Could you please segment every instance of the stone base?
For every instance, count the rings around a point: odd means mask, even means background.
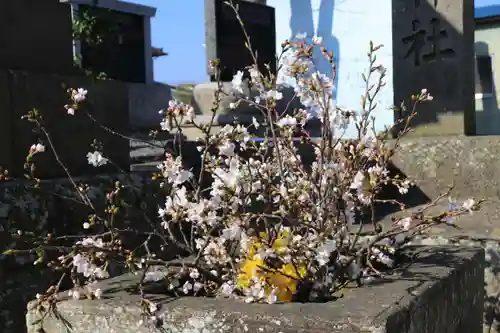
[[[221,92],[219,96],[220,102],[217,111],[219,113],[247,113],[260,114],[259,109],[252,107],[247,103],[242,103],[235,109],[230,109],[230,104],[236,102],[237,98],[231,82],[221,82],[219,88],[219,83],[215,82],[207,82],[195,85],[193,89],[192,104],[196,114],[203,115],[211,115],[213,111],[211,111],[214,106],[216,101],[215,94],[221,88]],[[248,89],[244,92],[244,96],[255,97],[255,94],[252,95]]]
[[[244,115],[255,115],[259,116],[261,112],[258,107],[246,102],[241,102],[236,109],[230,109],[229,105],[237,100],[246,99],[253,102],[258,93],[244,88],[242,96],[237,97],[234,90],[231,82],[220,82],[223,93],[219,97],[221,101],[217,110],[218,113],[222,113]],[[212,115],[211,110],[215,102],[215,92],[219,89],[219,83],[215,82],[209,82],[196,85],[193,89],[192,103],[196,114],[207,115]],[[289,112],[295,109],[304,107],[296,96],[293,88],[285,88],[279,90],[283,94],[283,98],[277,102],[276,108],[279,113]]]
[[[168,332],[213,333],[218,332],[281,332],[285,333],[306,332],[339,332],[434,333],[439,332],[462,333],[482,333],[482,319],[484,296],[483,282],[485,261],[483,249],[448,247],[415,247],[417,257],[413,263],[400,272],[401,276],[360,288],[346,289],[343,298],[331,303],[250,304],[235,301],[189,297],[173,299],[158,295],[147,295],[161,304],[159,316],[163,319],[163,329]],[[138,305],[139,296],[130,294],[125,290],[139,281],[139,276],[125,275],[120,277],[101,282],[99,286],[104,292],[103,300],[65,300],[58,304],[59,313],[72,325],[73,333],[96,332],[146,333],[150,330],[138,324],[141,319]],[[60,321],[51,316],[44,320],[44,330],[52,333],[67,332]],[[37,326],[32,325],[40,316],[33,311],[28,311],[27,318],[29,333],[39,332]]]
[[[173,95],[172,93],[173,87],[168,85],[157,82],[152,84],[132,83],[127,84],[128,91],[129,107],[130,126],[133,131],[142,129],[153,130],[159,128],[162,118],[159,113],[159,111],[166,108]]]
[[[465,131],[464,122],[465,122],[464,113],[456,113],[448,112],[450,113],[436,114],[436,122],[431,122],[418,124],[414,126],[412,121],[410,124],[413,130],[406,134],[405,138],[415,137],[413,138],[422,137],[453,136],[464,135]]]

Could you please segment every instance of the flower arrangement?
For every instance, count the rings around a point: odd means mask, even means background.
[[[153,278],[166,280],[165,293],[211,297],[229,297],[251,302],[329,301],[349,283],[363,284],[386,274],[396,265],[401,248],[416,235],[436,225],[454,224],[456,217],[476,209],[479,203],[470,198],[460,206],[452,202],[449,210],[437,215],[427,215],[425,210],[450,194],[446,192],[419,212],[394,221],[393,227],[384,231],[375,219],[375,204],[396,204],[404,210],[404,204],[394,199],[380,199],[380,192],[388,186],[396,187],[403,196],[415,184],[413,180],[391,175],[388,166],[398,147],[400,138],[409,132],[411,119],[417,114],[417,106],[430,102],[433,97],[424,89],[412,97],[406,118],[394,125],[400,129],[395,140],[391,140],[392,128],[376,134],[373,113],[377,94],[384,85],[386,70],[376,62],[376,52],[382,47],[371,44],[368,54],[369,68],[363,76],[367,87],[359,110],[348,110],[335,105],[332,96],[334,77],[328,77],[315,70],[312,53],[319,50],[335,67],[332,54],[322,46],[319,37],[310,45],[300,38],[282,43],[283,55],[278,75],[258,72],[256,65],[251,65],[236,74],[233,81],[235,103],[249,103],[262,113],[249,124],[226,125],[214,133],[213,125],[218,105],[214,105],[211,124],[198,123],[191,106],[173,100],[162,113],[161,131],[169,132],[177,138],[182,152],[182,125],[187,122],[205,134],[199,140],[198,150],[201,160],[201,171],[184,166],[182,154],[166,153],[153,178],[157,192],[137,194],[135,183],[116,182],[106,195],[104,208],[101,212],[90,195],[89,188],[76,183],[68,171],[77,199],[92,211],[87,221],[82,221],[82,233],[70,236],[34,235],[31,240],[35,247],[25,250],[10,249],[4,254],[17,254],[27,250],[37,254],[35,264],[47,266],[62,273],[61,279],[45,292],[38,295],[37,308],[46,314],[57,309],[58,293],[67,279],[71,281],[70,295],[74,298],[100,298],[104,291],[94,288],[93,282],[108,277],[110,266],[117,263],[141,274],[140,286],[145,322],[157,325],[162,321],[156,314],[158,307],[143,294],[143,285]],[[138,226],[127,224],[127,197],[129,193],[153,199],[157,215]],[[49,148],[56,152],[39,111],[33,110],[24,117],[46,134],[45,141],[36,143],[29,149],[26,164],[28,178],[36,181],[36,156]],[[68,116],[92,115],[85,110],[86,89],[69,90],[70,102],[65,108]],[[304,108],[279,112],[277,105],[290,81],[295,82],[295,98],[299,99]],[[93,142],[94,150],[87,155],[89,163],[97,167],[108,163],[106,148]],[[321,120],[321,136],[314,139],[304,128],[312,117]],[[303,160],[297,141],[315,151],[312,164]],[[174,247],[178,250],[181,261],[166,259],[165,249]],[[344,138],[348,126],[355,126],[357,135],[352,139]],[[257,129],[264,130],[262,140],[254,140],[251,132]],[[245,84],[257,95],[252,99],[243,94]],[[216,94],[216,104],[220,102],[224,92],[221,87]],[[155,267],[168,268],[163,274],[156,274]],[[212,61],[213,70],[217,73],[220,63]],[[131,240],[131,233],[140,240],[139,246]],[[248,39],[249,52],[257,59]],[[238,18],[237,6],[229,2]],[[140,209],[145,211],[146,203],[140,203]]]

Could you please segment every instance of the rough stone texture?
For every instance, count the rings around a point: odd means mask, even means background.
[[[498,162],[498,157],[500,153],[500,136],[477,136],[473,137],[459,136],[444,136],[442,137],[414,138],[406,138],[401,141],[401,147],[394,163],[402,172],[416,180],[419,188],[430,198],[436,197],[454,183],[456,196],[465,197],[469,196],[491,198],[500,198],[500,166]]]
[[[228,114],[249,115],[259,117],[262,110],[255,106],[255,98],[259,95],[256,91],[251,91],[244,85],[242,94],[237,96],[231,82],[221,82],[222,88],[222,92],[219,96],[220,102],[216,111],[222,115]],[[196,114],[203,115],[211,115],[211,110],[216,101],[215,97],[215,93],[219,88],[217,82],[208,82],[195,85],[193,89],[192,104]],[[285,88],[280,91],[283,95],[282,99],[277,101],[276,108],[278,112],[290,111],[299,108],[304,108],[299,99],[292,88]],[[242,98],[250,102],[239,102],[234,109],[230,109],[230,103],[234,103]],[[247,117],[251,123],[251,118]]]
[[[421,88],[427,88],[435,98],[432,103],[423,105],[417,110],[418,114],[412,123],[417,126],[416,135],[424,135],[475,134],[474,85],[474,0],[429,0],[407,1],[393,0],[393,61],[394,103],[398,106],[404,101],[409,105],[408,96],[419,93]],[[401,117],[400,112],[395,118]]]
[[[73,60],[72,25],[69,5],[59,3],[59,0],[39,0],[35,1],[19,0],[5,0],[0,2],[0,46],[0,69],[15,69],[51,73],[68,74],[73,72]]]
[[[26,330],[25,318],[26,304],[35,297],[36,293],[42,292],[47,289],[49,285],[56,283],[60,277],[60,273],[54,274],[48,269],[32,266],[35,259],[34,254],[22,254],[11,256],[6,256],[2,254],[5,250],[14,248],[23,249],[26,245],[21,237],[13,237],[17,230],[31,231],[38,235],[46,235],[48,231],[55,235],[76,234],[82,234],[82,224],[88,217],[90,210],[84,205],[78,203],[78,197],[68,179],[42,181],[40,190],[30,189],[29,182],[0,182],[0,333],[20,333]],[[103,211],[106,200],[105,196],[110,190],[116,180],[124,181],[124,176],[116,175],[109,175],[89,178],[74,178],[77,183],[87,183],[90,187],[88,194],[94,205],[99,211]],[[141,189],[150,183],[145,181],[151,177],[135,174],[131,176],[134,185]],[[131,209],[128,215],[131,219],[144,221],[144,217],[137,213],[137,210]],[[156,217],[156,205],[150,205],[155,209],[150,213],[150,217]],[[141,209],[142,214],[148,213]]]
[[[219,59],[221,63],[220,81],[230,82],[233,76],[237,71],[255,63],[250,52],[245,45],[246,38],[233,10],[221,0],[205,0],[205,27],[207,60]],[[239,1],[239,14],[244,24],[246,32],[250,38],[253,52],[258,52],[258,64],[262,73],[267,73],[266,63],[270,66],[272,72],[276,73],[276,47],[275,14],[274,8],[265,5],[260,1]],[[207,71],[214,81],[213,72],[208,67]]]
[[[130,124],[133,130],[142,129],[150,130],[159,128],[161,120],[161,116],[159,115],[159,111],[168,107],[168,103],[172,98],[172,86],[156,82],[153,84],[145,84],[129,83],[128,85]]]
[[[259,121],[263,121],[266,117],[263,113],[264,109],[260,108],[254,103],[255,99],[259,94],[254,91],[250,91],[247,86],[244,86],[242,96],[236,97],[235,92],[230,82],[221,82],[223,93],[219,95],[220,102],[216,111],[217,113],[213,122],[214,126],[213,131],[215,132],[219,130],[221,126],[228,124],[232,125],[236,121],[247,126],[249,131],[253,134],[260,137],[264,136],[262,129],[256,130],[251,125],[254,117]],[[212,108],[216,103],[215,92],[219,89],[217,81],[199,84],[194,86],[191,103],[197,115],[195,119],[198,123],[209,124],[212,118]],[[286,88],[281,91],[283,95],[282,99],[276,102],[276,111],[280,114],[287,113],[291,113],[295,110],[304,107],[292,88]],[[183,134],[187,140],[196,140],[202,133],[198,130],[188,124],[183,127]],[[306,130],[310,132],[312,136],[320,136],[320,124],[318,120],[312,120],[306,126]],[[230,104],[243,99],[249,102],[243,101],[236,104],[235,108],[230,108]]]
[[[11,98],[11,112],[13,116],[11,125],[14,130],[13,136],[10,140],[13,147],[13,166],[11,170],[12,175],[23,176],[23,166],[29,147],[41,139],[47,147],[46,153],[37,156],[37,175],[42,178],[66,176],[63,170],[58,164],[43,134],[33,132],[34,125],[20,118],[30,110],[36,108],[40,111],[44,119],[44,124],[51,136],[54,145],[62,161],[74,175],[93,174],[100,172],[113,172],[117,169],[109,164],[98,169],[89,165],[86,156],[87,152],[93,151],[90,146],[95,138],[104,144],[104,153],[123,170],[129,170],[129,142],[101,128],[83,113],[85,109],[102,124],[118,132],[127,135],[129,126],[129,103],[126,83],[108,80],[102,81],[92,81],[89,77],[71,76],[62,76],[40,73],[31,73],[20,71],[2,71],[8,75],[8,86],[0,88],[9,91]],[[69,101],[68,88],[78,88],[85,87],[89,92],[84,110],[78,110],[74,116],[68,116],[64,108]]]
[[[472,215],[463,216],[458,222],[459,229],[444,227],[435,227],[430,230],[430,236],[448,244],[455,240],[460,240],[461,245],[482,246],[486,248],[486,257],[488,261],[488,266],[485,271],[485,285],[487,296],[485,307],[485,331],[495,333],[500,332],[500,304],[498,300],[500,293],[500,266],[499,262],[500,254],[500,201],[499,185],[500,169],[497,159],[500,154],[500,136],[480,136],[476,137],[456,136],[440,136],[442,137],[408,138],[402,140],[400,153],[393,161],[400,171],[416,180],[423,200],[410,209],[408,213],[420,210],[428,200],[437,196],[445,191],[454,183],[455,188],[451,196],[456,199],[464,200],[470,197],[489,199],[480,209]],[[132,151],[132,156],[148,156],[149,160],[154,160],[154,153],[152,149],[137,145],[136,149]],[[437,213],[447,209],[447,202],[446,197],[443,202],[435,208],[431,209],[429,213]],[[389,217],[403,214],[393,212],[382,219],[382,224],[388,227],[393,223]],[[156,164],[150,163],[149,171]],[[147,165],[140,170],[148,170]]]
[[[347,289],[344,298],[334,302],[326,303],[263,305],[224,300],[192,298],[169,299],[158,295],[149,295],[161,304],[159,316],[164,319],[163,328],[169,332],[211,333],[216,332],[291,332],[394,333],[430,333],[441,332],[460,333],[464,332],[477,333],[482,331],[482,317],[484,266],[484,250],[477,248],[435,247],[416,247],[417,257],[413,263],[400,272],[400,276],[361,288]],[[139,296],[128,294],[124,291],[138,281],[138,276],[126,275],[103,282],[100,286],[104,291],[104,299],[96,301],[82,301],[64,300],[58,305],[59,312],[72,324],[74,333],[85,332],[107,333],[111,332],[136,333],[148,332],[149,328],[139,327],[140,313],[137,304]],[[51,333],[65,332],[65,328],[56,320],[50,318],[44,322],[44,328]],[[39,317],[33,310],[27,313],[28,325]],[[36,326],[28,326],[28,332],[36,332]]]
[[[417,179],[422,190],[432,198],[454,180],[457,187],[454,197],[464,199],[470,196],[485,197],[491,200],[482,210],[460,220],[461,230],[437,227],[431,230],[438,242],[449,244],[451,239],[459,239],[461,245],[482,246],[486,248],[486,258],[489,263],[485,271],[486,293],[487,291],[485,327],[492,327],[494,333],[500,322],[500,308],[498,303],[500,272],[498,261],[500,250],[500,210],[498,206],[498,185],[495,180],[500,178],[497,160],[500,148],[500,137],[493,136],[485,137],[473,137],[451,136],[419,139],[410,138],[402,141],[402,151],[395,163],[405,173]],[[24,319],[18,315],[26,308],[26,301],[32,299],[36,293],[42,290],[50,283],[54,283],[54,277],[46,273],[42,274],[34,271],[29,258],[23,258],[27,264],[25,269],[21,270],[15,266],[1,264],[0,269],[0,311],[0,331],[7,333],[19,333],[25,326]],[[37,224],[39,219],[17,219],[19,211],[26,210],[26,216],[37,216],[45,207],[36,204],[37,198],[14,191],[6,192],[2,189],[0,212],[1,219],[0,224],[7,232],[9,228],[16,228],[19,221],[27,228]],[[67,203],[52,197],[59,204],[50,206],[50,228],[55,225],[61,225],[61,220],[73,224],[75,228],[80,228],[80,223],[74,221],[82,221]],[[154,149],[134,142],[131,157],[146,156],[156,161],[163,154],[163,150],[158,148]],[[0,238],[0,244],[9,245],[11,241],[7,238]],[[435,209],[446,209],[446,203]],[[44,226],[45,218],[42,218],[40,228]]]
[[[466,198],[472,196],[479,198],[483,197],[497,200],[500,196],[500,165],[497,160],[500,155],[500,136],[439,136],[435,137],[415,138],[405,138],[400,141],[399,152],[392,162],[403,173],[416,181],[419,188],[429,198],[434,198],[439,195],[454,183],[455,189],[453,195],[457,197]],[[139,143],[133,143],[131,154],[133,160],[141,156],[148,156],[151,160],[159,161],[163,153],[162,149],[153,149]],[[168,140],[161,143],[167,144]]]
[[[482,246],[485,250],[485,255],[486,265],[484,274],[485,276],[485,296],[484,311],[483,332],[494,333],[500,332],[500,303],[499,299],[500,295],[500,259],[500,248],[498,236],[498,227],[496,231],[491,233],[493,238],[485,237],[468,237],[463,235],[454,237],[439,235],[428,236],[418,239],[413,243],[428,246],[445,246],[449,245],[462,246]]]
[[[205,83],[198,84],[193,87],[192,101],[192,105],[195,110],[195,113],[201,115],[211,115],[211,110],[216,101],[215,97],[215,93],[219,88],[217,82],[207,82]],[[234,113],[243,113],[260,114],[259,109],[252,107],[246,103],[240,103],[237,109],[230,109],[230,104],[235,102],[239,99],[235,95],[231,82],[221,82],[222,88],[222,92],[219,96],[220,100],[218,107],[217,112],[222,113],[227,113],[231,112]],[[248,89],[243,93],[253,99],[254,95],[250,95]]]

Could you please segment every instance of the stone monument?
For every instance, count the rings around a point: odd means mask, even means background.
[[[79,60],[81,67],[87,70],[91,70],[95,73],[104,73],[109,78],[126,82],[141,83],[153,83],[153,73],[151,37],[151,26],[150,19],[156,14],[156,8],[145,6],[123,1],[111,0],[106,1],[82,0],[59,0],[60,2],[69,4],[71,9],[71,15],[74,19],[85,14],[95,19],[94,28],[101,38],[101,42],[78,40],[74,42],[74,55]]]
[[[233,8],[227,4],[225,0],[205,0],[205,19],[207,60],[219,59],[221,63],[220,81],[231,81],[235,73],[245,67],[254,63],[252,56],[246,45],[246,38],[240,23]],[[275,18],[274,8],[266,6],[265,1],[245,1],[233,1],[238,7],[238,13],[243,23],[250,40],[253,52],[258,52],[258,62],[261,73],[266,71],[265,65],[269,65],[272,71],[276,72],[276,51]],[[212,82],[216,79],[209,70]]]
[[[63,106],[68,103],[67,88],[84,88],[89,91],[88,110],[98,122],[120,133],[128,135],[130,126],[129,117],[138,113],[137,109],[144,113],[145,106],[136,104],[138,94],[143,100],[152,95],[158,95],[158,90],[169,91],[155,85],[153,93],[145,84],[153,81],[152,55],[150,36],[150,19],[157,9],[117,0],[96,1],[92,0],[44,0],[30,1],[6,0],[0,4],[0,64],[0,107],[4,115],[0,124],[0,136],[3,140],[0,144],[0,166],[7,168],[14,177],[23,177],[26,150],[35,142],[44,137],[33,132],[33,126],[20,118],[35,107],[42,112],[46,126],[56,144],[58,155],[74,176],[117,171],[112,165],[95,168],[89,165],[86,157],[93,139],[98,139],[108,150],[104,152],[123,170],[128,170],[130,165],[129,141],[107,134],[81,112],[72,117],[67,115]],[[81,41],[73,41],[73,25],[74,13],[80,10],[97,17],[97,23],[113,29],[105,32],[103,44],[96,48]],[[48,152],[39,156],[38,175],[42,178],[54,178],[67,176],[59,166],[53,154]],[[83,68],[106,73],[111,80],[95,80],[85,75],[74,64],[74,55],[82,55]],[[156,108],[153,113],[158,117]]]
[[[252,117],[248,113],[255,113],[259,111],[248,105],[241,105],[232,111],[228,106],[235,98],[231,97],[232,89],[231,81],[237,72],[254,63],[250,52],[245,45],[246,39],[235,12],[224,0],[205,0],[205,17],[207,61],[219,59],[221,64],[219,78],[227,95],[223,99],[218,108],[219,115],[216,120],[221,124],[233,122],[234,116],[238,115],[239,120],[243,122],[250,121]],[[271,72],[276,73],[276,48],[275,25],[275,9],[266,5],[266,0],[250,1],[237,0],[233,2],[238,8],[238,13],[250,38],[253,51],[257,51],[259,69],[264,73],[268,72],[265,65],[269,65]],[[214,102],[214,93],[217,89],[218,83],[207,63],[207,69],[211,82],[204,83],[196,85],[193,90],[193,105],[197,114],[209,116]],[[247,90],[246,94],[251,94]]]
[[[406,106],[410,105],[409,96],[419,93],[425,87],[435,99],[431,102],[420,106],[412,123],[416,135],[450,135],[457,134],[474,135],[476,131],[474,100],[474,0],[393,0],[393,70],[394,102],[397,107],[404,101]],[[396,111],[395,120],[406,116],[400,111]]]

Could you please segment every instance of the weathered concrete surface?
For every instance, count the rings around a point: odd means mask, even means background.
[[[462,245],[483,246],[487,252],[488,266],[485,271],[485,287],[487,300],[485,304],[485,332],[500,332],[500,304],[498,300],[500,295],[500,252],[500,165],[497,160],[500,155],[500,136],[478,136],[474,137],[458,136],[440,136],[442,137],[406,138],[401,141],[401,149],[393,162],[402,172],[416,180],[419,189],[424,195],[423,201],[435,198],[448,189],[450,185],[454,184],[454,189],[451,196],[459,201],[472,197],[477,198],[485,198],[489,200],[483,204],[480,210],[471,215],[463,216],[458,222],[460,229],[456,229],[444,226],[432,228],[429,237],[438,238],[440,242],[451,243],[455,240],[461,240]],[[142,156],[150,161],[155,160],[154,151],[144,146],[137,145],[137,149],[131,152],[134,157]],[[441,204],[431,209],[430,213],[443,211],[447,209],[447,198]],[[382,223],[388,226],[393,223],[389,218],[400,214],[393,211],[383,219]],[[417,206],[409,206],[411,212],[421,209],[426,202],[418,202]],[[141,169],[137,164],[134,168],[144,170],[151,169],[155,163],[150,163],[149,167],[143,164]]]
[[[139,129],[144,129],[151,130],[160,128],[161,117],[159,111],[168,107],[168,103],[172,98],[172,89],[173,87],[166,84],[156,82],[153,84],[129,83],[127,85],[128,91],[130,126],[132,130]]]
[[[485,272],[485,279],[487,296],[485,326],[499,326],[500,312],[498,301],[500,290],[500,263],[494,263],[493,259],[500,257],[500,201],[498,197],[498,179],[500,179],[500,167],[497,161],[500,151],[500,136],[472,137],[450,136],[450,137],[407,139],[403,140],[400,160],[395,162],[407,174],[420,181],[420,188],[432,199],[455,179],[456,190],[453,196],[457,199],[465,199],[471,196],[479,197],[484,196],[491,200],[479,211],[464,217],[459,221],[460,230],[443,227],[433,228],[433,237],[447,242],[451,239],[467,239],[463,245],[483,246],[487,248],[487,260],[493,258]],[[59,200],[53,196],[48,197],[49,203],[20,190],[11,190],[7,193],[3,188],[0,197],[0,224],[4,229],[0,234],[0,244],[8,247],[13,240],[6,236],[12,228],[32,228],[35,224],[40,232],[54,228],[76,228],[72,232],[81,232],[81,225],[74,221],[83,221],[78,209],[64,201]],[[49,274],[35,272],[29,259],[25,258],[25,268],[20,264],[0,265],[0,333],[18,333],[25,326],[23,309],[26,309],[26,301],[31,299],[56,279]],[[132,145],[131,157],[138,163],[150,161],[150,166],[146,170],[156,169],[154,161],[158,161],[163,154],[163,148],[153,148],[134,141]],[[95,179],[95,182],[103,184],[91,192],[103,197],[105,190],[112,182]],[[49,215],[46,219],[40,212],[47,210],[48,206]],[[167,141],[159,141],[155,143],[161,147]],[[446,209],[446,200],[443,205],[435,209]]]
[[[291,332],[394,333],[430,333],[441,332],[460,333],[464,332],[477,333],[482,331],[482,310],[484,298],[483,280],[484,276],[484,250],[479,248],[437,247],[414,247],[416,257],[412,264],[397,272],[396,277],[359,288],[347,289],[344,298],[334,302],[326,303],[260,305],[226,300],[191,298],[170,299],[156,295],[147,295],[161,304],[159,318],[163,318],[163,328],[168,332],[200,333],[225,332]],[[86,332],[105,333],[115,332],[148,333],[150,329],[137,325],[141,318],[137,303],[139,297],[123,291],[138,281],[138,276],[126,275],[100,283],[100,287],[105,291],[103,300],[94,301],[86,300],[79,301],[65,300],[58,305],[59,312],[72,324],[74,333]],[[44,321],[44,330],[52,333],[67,332],[60,322],[51,317]],[[28,325],[39,317],[31,310],[27,316]],[[28,333],[36,333],[36,326],[28,326]]]
[[[491,198],[500,198],[500,163],[497,162],[500,155],[500,136],[443,136],[441,137],[411,138],[402,139],[398,156],[392,161],[402,172],[416,180],[419,188],[430,198],[436,197],[454,183],[455,196],[465,197],[469,196]]]
[[[394,165],[402,172],[416,181],[419,188],[430,198],[436,197],[454,183],[455,197],[459,196],[464,198],[469,196],[491,198],[500,198],[500,163],[497,162],[500,155],[500,136],[435,136],[422,138],[403,138],[400,142],[399,152],[393,160]],[[131,156],[132,160],[142,156],[148,156],[152,160],[160,161],[164,152],[160,149],[151,149],[146,145],[132,140],[131,147]],[[137,137],[147,138],[140,133],[134,133]],[[166,140],[158,144],[168,144]]]
[[[485,273],[485,298],[484,307],[483,332],[496,333],[500,332],[500,247],[498,239],[483,237],[469,237],[465,236],[445,237],[442,235],[431,235],[433,236],[418,237],[413,243],[429,246],[441,246],[445,245],[466,246],[482,246],[485,250],[485,258],[486,262]]]
[[[450,185],[454,184],[453,196],[465,198],[472,196],[496,199],[500,198],[500,164],[498,160],[500,153],[500,136],[442,136],[438,137],[414,138],[405,138],[401,140],[399,152],[393,160],[394,165],[403,173],[417,182],[419,189],[429,198],[434,198],[447,190]],[[156,148],[152,148],[142,143],[131,141],[131,159],[137,161],[132,163],[138,165],[141,156],[147,156],[149,161],[160,161],[163,155],[163,150]],[[135,133],[139,137],[146,138],[139,133]],[[159,143],[167,145],[168,140]]]
[[[210,82],[195,85],[193,89],[191,102],[196,114],[203,115],[212,115],[211,110],[216,103],[215,93],[220,89],[219,100],[217,111],[221,117],[216,119],[219,123],[225,122],[227,124],[233,122],[229,122],[230,118],[225,119],[224,115],[229,114],[231,115],[250,116],[241,121],[246,124],[251,124],[253,115],[258,118],[262,116],[262,103],[260,108],[256,106],[255,99],[261,94],[254,90],[250,90],[247,86],[243,85],[243,91],[241,95],[236,94],[231,82],[220,82],[221,88],[219,88],[219,83],[215,82]],[[281,113],[285,111],[289,112],[297,108],[304,108],[296,94],[293,88],[285,88],[279,91],[283,94],[283,98],[276,102],[276,106],[277,112]],[[241,100],[241,102],[237,103],[234,109],[230,108],[230,103],[235,103]]]
[[[21,237],[17,237],[17,230],[34,232],[36,235],[43,236],[50,232],[56,235],[75,234],[82,234],[82,223],[87,219],[90,212],[89,208],[79,203],[79,198],[68,179],[41,181],[41,191],[30,189],[29,181],[8,181],[0,182],[0,333],[21,333],[26,331],[25,315],[26,311],[26,304],[34,298],[36,294],[44,291],[59,280],[61,273],[53,273],[51,269],[33,265],[37,255],[30,253],[8,256],[1,254],[8,249],[25,249],[30,248]],[[124,176],[115,174],[97,177],[73,178],[78,183],[86,183],[90,186],[89,198],[98,211],[102,212],[105,207],[106,195],[113,187],[116,180],[124,181]],[[153,209],[149,212],[142,209],[132,209],[126,213],[132,219],[144,221],[143,213],[152,218],[156,217],[156,205],[150,204]],[[134,185],[140,188],[147,185],[146,180],[151,177],[142,178],[136,174],[131,176]],[[118,275],[110,271],[111,275]]]
[[[470,246],[475,247],[479,246],[485,249],[486,262],[485,277],[484,332],[493,333],[500,333],[500,327],[500,214],[499,201],[497,199],[481,204],[481,209],[470,214],[465,215],[455,221],[458,228],[453,228],[449,226],[445,225],[432,228],[425,234],[418,237],[413,244],[421,244],[429,246],[440,245]],[[407,212],[395,213],[385,217],[381,222],[383,228],[389,228],[392,223],[390,217],[397,217],[403,215],[408,216],[409,213],[419,211],[423,206],[410,207]],[[448,203],[445,197],[443,202],[427,210],[427,214],[431,215],[448,210]],[[461,197],[462,201],[467,197]],[[456,201],[460,203],[461,199]]]

